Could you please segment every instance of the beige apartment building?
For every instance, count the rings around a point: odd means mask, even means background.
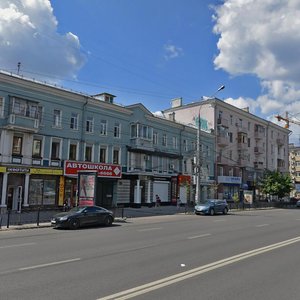
[[[293,144],[289,144],[289,168],[290,174],[294,184],[294,191],[293,189],[290,196],[295,197],[299,198],[300,196],[300,146],[296,146]]]
[[[221,198],[232,199],[233,194],[238,194],[240,198],[245,194],[252,195],[248,201],[252,201],[260,196],[259,190],[257,185],[265,170],[277,170],[283,173],[289,173],[289,137],[290,131],[271,122],[263,119],[249,112],[249,108],[241,109],[224,102],[216,98],[212,98],[184,105],[181,98],[173,99],[171,108],[163,111],[165,117],[175,121],[195,126],[199,131],[200,146],[203,138],[201,132],[206,132],[213,133],[215,137],[215,167],[216,197]]]

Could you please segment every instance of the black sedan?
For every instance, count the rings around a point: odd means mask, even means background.
[[[107,226],[111,226],[114,220],[114,216],[113,212],[104,208],[97,206],[79,206],[73,208],[67,212],[59,213],[53,216],[51,220],[51,225],[57,228],[64,228],[77,229],[84,226],[99,225],[101,224]]]

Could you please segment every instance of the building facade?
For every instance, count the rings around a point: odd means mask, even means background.
[[[114,95],[106,93],[90,96],[3,72],[0,72],[0,198],[0,206],[2,210],[10,209],[14,210],[50,206],[61,206],[65,204],[73,206],[78,204],[78,172],[93,172],[97,174],[96,204],[107,207],[122,205],[136,205],[151,204],[157,193],[164,203],[169,204],[175,202],[180,198],[183,203],[191,201],[194,197],[194,180],[195,174],[194,161],[197,130],[191,126],[184,125],[172,120],[155,116],[141,104],[132,105],[125,107],[114,103]],[[201,173],[208,186],[214,182],[214,158],[213,151],[215,138],[207,132],[204,143],[207,150],[206,162]],[[210,193],[209,189],[205,189],[203,193]]]
[[[248,108],[244,109],[239,109],[216,98],[206,100],[185,105],[183,105],[181,99],[175,99],[171,108],[164,111],[166,118],[171,116],[178,122],[192,123],[199,127],[201,131],[214,133],[215,139],[215,169],[217,184],[218,198],[232,199],[233,194],[238,194],[242,198],[241,192],[246,191],[251,191],[252,195],[252,199],[259,196],[256,184],[259,179],[263,174],[265,170],[277,170],[283,173],[288,173],[288,141],[290,131],[275,124],[258,117],[250,113]]]
[[[292,181],[293,181],[294,187],[294,188],[291,192],[291,196],[293,197],[300,198],[300,146],[297,146],[293,144],[289,144],[289,169]]]

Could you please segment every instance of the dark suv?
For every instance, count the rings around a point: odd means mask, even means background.
[[[217,213],[227,214],[229,209],[228,210],[228,205],[226,200],[212,199],[208,199],[207,201],[201,202],[194,207],[194,211],[196,215],[202,214],[213,215]]]

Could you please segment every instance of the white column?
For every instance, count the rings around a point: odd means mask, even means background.
[[[29,205],[28,200],[29,196],[28,198],[29,194],[29,186],[30,174],[25,174],[25,183],[24,194],[24,198],[23,207],[28,207]]]
[[[135,192],[134,203],[138,205],[142,204],[141,203],[141,192],[140,185],[140,181],[138,178],[137,183],[135,187]]]
[[[147,199],[147,203],[150,204],[151,202],[151,198],[150,200],[151,194],[151,181],[152,180],[148,179],[148,184]]]
[[[1,202],[0,208],[1,207],[7,207],[6,203],[7,193],[7,185],[8,177],[8,173],[3,173],[2,191]]]

